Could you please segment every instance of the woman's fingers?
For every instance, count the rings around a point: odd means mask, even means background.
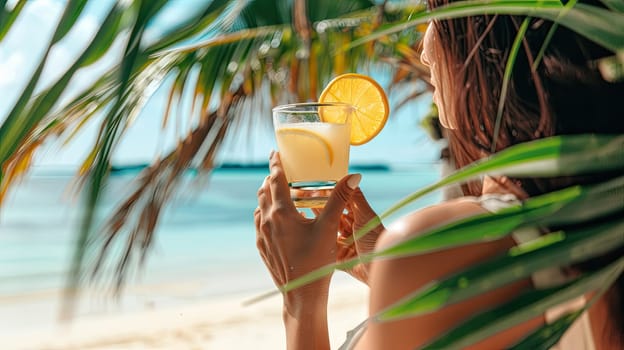
[[[271,205],[271,197],[270,190],[268,182],[269,182],[269,177],[267,176],[264,180],[257,193],[259,208],[262,210],[268,210]]]
[[[268,230],[268,226],[263,219],[262,214],[262,210],[258,207],[254,212],[254,220],[256,231],[256,245],[262,256],[263,260],[267,261],[266,257],[268,250],[267,244],[266,237],[269,233]]]
[[[327,221],[335,223],[337,225],[345,207],[351,196],[361,180],[361,174],[353,174],[347,176],[337,183],[330,196],[323,210],[319,216],[319,221]]]
[[[369,215],[376,216],[376,214],[368,202],[361,190],[359,188],[354,191],[352,198],[352,203],[353,209],[358,211],[359,214],[364,214]],[[360,217],[363,215],[359,215]]]
[[[254,219],[256,230],[256,245],[262,259],[269,270],[276,284],[280,285],[286,282],[284,270],[281,259],[279,259],[279,251],[277,251],[275,246],[271,244],[271,236],[270,227],[267,221],[262,217],[262,211],[259,206],[254,212]]]
[[[297,213],[297,211],[290,196],[290,190],[279,156],[279,152],[273,152],[270,158],[270,175],[268,181],[270,189],[272,203],[276,209],[283,209],[286,215],[293,215]]]
[[[356,189],[352,196],[352,202],[354,217],[354,224],[357,229],[365,225],[372,219],[378,217],[374,210],[370,206],[370,205],[363,194],[360,189]],[[381,224],[372,230],[378,230],[383,229],[383,226]]]
[[[346,225],[349,227],[352,227],[353,223],[353,212],[348,212],[344,215],[342,215],[341,219],[344,223]]]
[[[346,237],[344,238],[351,236],[353,233],[353,229],[352,222],[349,221],[343,214],[340,219],[340,223],[338,228],[339,234],[340,232],[340,237]]]

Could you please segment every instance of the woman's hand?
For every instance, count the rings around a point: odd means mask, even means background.
[[[274,152],[270,158],[270,174],[258,191],[259,206],[254,213],[257,236],[257,247],[276,285],[281,286],[290,281],[326,265],[334,263],[337,258],[336,234],[345,205],[353,193],[361,178],[359,174],[348,176],[338,182],[324,208],[315,219],[304,218],[296,209],[290,197],[290,192],[278,154]],[[283,316],[286,332],[288,349],[307,350],[318,350],[329,349],[329,338],[327,326],[327,304],[329,284],[332,275],[329,275],[284,294],[284,311]]]
[[[306,218],[297,211],[290,197],[290,192],[278,154],[274,152],[270,158],[270,174],[258,191],[258,200],[259,206],[254,213],[257,236],[257,247],[276,285],[280,286],[319,268],[335,262],[337,258],[336,234],[345,205],[362,178],[359,174],[347,176],[337,184],[324,208],[315,219]],[[310,302],[317,298],[326,297],[331,275],[285,294],[285,307],[299,308],[303,300]]]
[[[347,212],[341,217],[341,221],[339,226],[337,262],[342,262],[350,260],[373,251],[379,235],[383,232],[384,228],[380,222],[371,229],[363,236],[356,240],[353,239],[353,234],[358,232],[362,229],[372,220],[379,220],[377,215],[370,206],[360,189],[358,187],[354,192],[349,203],[346,206]],[[345,271],[364,283],[368,285],[368,280],[369,264],[359,264]]]

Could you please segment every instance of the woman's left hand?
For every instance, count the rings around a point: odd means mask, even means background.
[[[336,235],[341,215],[348,200],[361,180],[360,174],[347,176],[337,184],[320,215],[313,219],[302,216],[295,207],[291,199],[288,185],[277,151],[270,156],[270,173],[258,191],[258,201],[259,205],[254,214],[257,236],[257,247],[276,285],[280,286],[319,268],[336,262]],[[331,274],[312,283],[285,294],[285,303],[301,303],[301,299],[319,295],[326,295]]]

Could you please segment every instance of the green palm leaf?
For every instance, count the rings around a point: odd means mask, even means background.
[[[146,50],[147,55],[157,54],[163,50],[169,48],[204,32],[223,27],[239,14],[238,8],[234,7],[234,3],[228,0],[215,0],[210,2],[204,9],[185,22],[178,25],[167,33],[164,33],[160,39]]]
[[[0,163],[4,164],[0,172],[0,184],[3,190],[10,184],[12,177],[11,170],[14,170],[20,159],[20,150],[31,150],[33,146],[41,144],[43,139],[40,135],[50,132],[51,123],[46,120],[46,116],[57,102],[69,83],[74,74],[81,68],[90,64],[101,57],[111,46],[113,37],[118,33],[120,20],[127,7],[114,6],[108,14],[99,30],[87,48],[62,76],[50,87],[31,100],[31,98],[45,64],[46,57],[54,42],[58,42],[66,33],[68,24],[63,22],[74,23],[82,10],[84,2],[74,2],[67,7],[55,33],[53,42],[49,45],[45,55],[24,91],[0,128]],[[4,191],[0,191],[0,202],[2,197]],[[17,157],[15,161],[11,162],[11,157]]]
[[[75,22],[85,5],[85,0],[68,3],[56,28],[50,43],[47,47],[34,74],[20,96],[18,100],[0,127],[0,164],[5,164],[9,158],[17,149],[21,145],[21,141],[30,130],[43,116],[35,114],[27,118],[23,117],[22,113],[26,108],[29,103],[44,67],[49,53],[53,46],[67,34],[68,30]],[[44,97],[39,96],[34,103],[35,107],[40,107],[40,111],[48,106],[49,102],[42,105],[42,101],[46,102]],[[0,171],[0,182],[3,182],[4,170]],[[52,89],[55,95],[60,89],[56,90]]]
[[[518,206],[508,208],[494,214],[486,214],[467,219],[432,230],[420,236],[407,240],[385,250],[374,253],[378,256],[401,256],[422,254],[444,248],[500,239],[512,231],[528,227],[558,225],[569,225],[578,223],[608,215],[622,210],[624,204],[619,196],[622,190],[623,177],[607,183],[608,189],[602,186],[590,187],[574,187],[533,198]],[[596,209],[592,209],[596,201],[604,199],[607,204]],[[605,193],[611,197],[605,198]]]
[[[8,32],[12,25],[19,15],[27,1],[25,0],[20,0],[12,7],[14,8],[9,9],[6,4],[7,0],[2,0],[0,3],[0,42],[2,41]]]
[[[561,15],[564,8],[560,0],[469,0],[455,2],[432,11],[415,14],[410,21],[392,26],[387,26],[365,38],[353,42],[350,46],[357,46],[369,41],[411,28],[431,20],[457,18],[465,17],[474,15],[495,14],[522,15],[550,20],[560,24],[615,52],[624,50],[624,13],[604,9],[580,3],[569,9],[565,9],[565,15]]]

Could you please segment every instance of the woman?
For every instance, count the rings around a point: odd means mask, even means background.
[[[523,18],[508,16],[476,16],[467,18],[431,22],[423,40],[422,61],[430,67],[441,122],[448,132],[451,154],[459,167],[515,144],[552,135],[583,133],[624,133],[624,119],[614,104],[624,97],[624,85],[604,81],[592,62],[610,53],[563,28],[558,28],[536,71],[530,69],[551,26],[548,21],[532,20],[514,69],[500,127],[495,126],[500,91],[508,53]],[[592,183],[618,174],[609,174],[599,177],[564,177],[552,179],[534,179],[484,178],[482,182],[468,184],[463,189],[466,196],[423,209],[405,216],[386,228],[380,225],[351,247],[343,238],[374,217],[374,213],[357,187],[361,178],[358,174],[348,176],[338,183],[326,207],[313,219],[303,218],[292,204],[278,154],[274,152],[270,159],[271,173],[258,192],[259,206],[255,213],[258,249],[278,286],[320,267],[376,249],[383,249],[437,226],[518,203],[529,197],[579,183]],[[369,266],[358,266],[350,273],[370,286],[369,314],[373,315],[429,282],[443,277],[503,253],[526,238],[513,236],[487,243],[481,243],[418,256],[375,261]],[[535,278],[520,281],[426,315],[385,323],[370,321],[348,347],[358,349],[415,349],[436,338],[461,321],[486,309],[508,301],[526,290],[540,286],[542,282]],[[330,275],[284,295],[284,319],[289,349],[329,349],[326,310]],[[621,275],[616,285],[597,302],[566,334],[559,345],[563,349],[624,349],[622,321],[622,295],[624,279]],[[513,344],[537,327],[551,320],[552,310],[546,310],[544,315],[502,332],[471,347],[475,349],[501,349]],[[560,278],[608,263],[624,253],[620,249],[594,261],[571,268],[569,273],[555,271]],[[430,8],[442,5],[448,1],[429,0]]]

